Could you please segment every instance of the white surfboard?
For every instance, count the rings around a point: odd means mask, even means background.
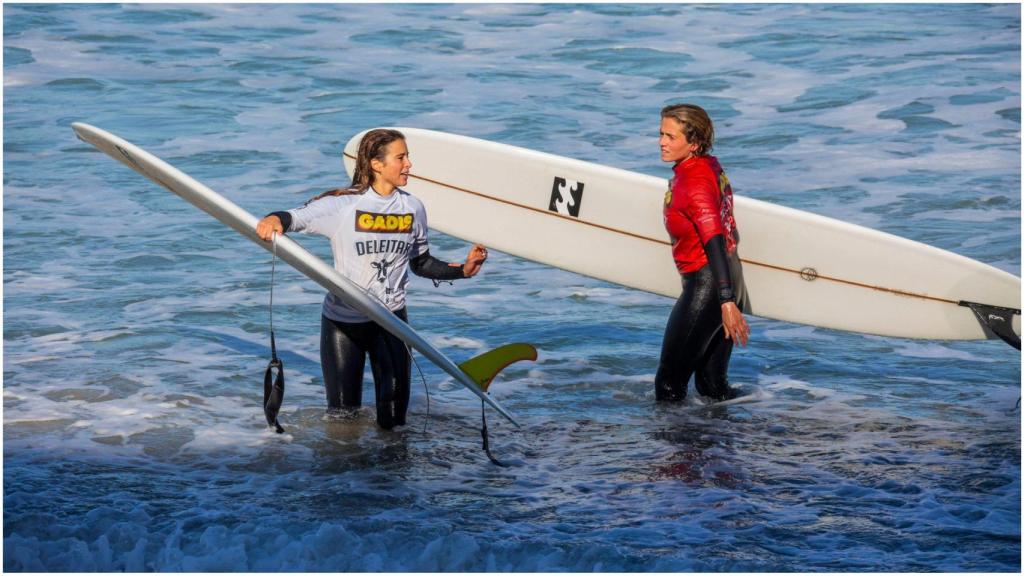
[[[277,256],[361,312],[418,351],[518,427],[516,420],[473,379],[376,299],[287,236],[280,236],[276,243]],[[79,138],[181,197],[268,251],[273,251],[273,243],[262,241],[256,233],[257,218],[222,196],[150,153],[104,130],[82,123],[73,123],[72,127]]]
[[[670,244],[661,219],[668,180],[465,136],[413,128],[396,128],[406,135],[413,167],[407,190],[422,200],[428,208],[430,228],[472,242],[478,242],[513,255],[621,285],[675,298],[681,293],[681,280],[672,262]],[[994,331],[979,321],[981,315],[1012,337],[1020,336],[1020,278],[960,255],[886,233],[762,201],[735,196],[735,215],[741,238],[739,249],[749,296],[749,312],[757,316],[847,331],[898,337],[945,340],[994,338]],[[345,148],[345,165],[351,175],[362,132],[351,139]],[[1001,308],[977,313],[962,303],[975,303]]]

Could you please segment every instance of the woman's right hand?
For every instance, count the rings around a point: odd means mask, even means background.
[[[281,235],[284,233],[283,225],[279,217],[274,215],[269,215],[263,219],[257,224],[256,231],[258,236],[265,241],[272,241],[274,233]]]
[[[464,277],[469,278],[475,276],[480,270],[488,256],[487,248],[480,244],[475,244],[470,250],[467,256],[466,262],[462,265]]]
[[[748,341],[750,332],[749,326],[738,307],[734,302],[727,302],[721,305],[725,337],[732,340],[742,347],[746,345]]]

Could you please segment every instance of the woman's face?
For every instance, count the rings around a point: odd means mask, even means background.
[[[661,160],[665,162],[678,162],[693,156],[699,145],[695,143],[690,143],[683,132],[682,126],[678,121],[673,118],[661,118],[660,138]]]
[[[386,146],[384,160],[371,160],[371,167],[376,174],[375,183],[380,183],[392,188],[401,187],[407,185],[409,174],[412,164],[410,160],[406,142],[400,139],[392,142]]]

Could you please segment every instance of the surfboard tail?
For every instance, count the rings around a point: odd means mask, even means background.
[[[536,361],[538,354],[536,348],[529,343],[512,343],[494,349],[474,357],[460,364],[459,368],[471,378],[483,391],[487,392],[490,385],[496,376],[505,368],[514,362],[526,360]]]
[[[1021,310],[1017,309],[983,304],[960,300],[959,305],[971,309],[982,326],[995,336],[1017,349],[1021,351],[1021,337],[1013,329],[1014,317],[1021,315]]]

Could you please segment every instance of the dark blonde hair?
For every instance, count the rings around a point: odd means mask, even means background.
[[[661,118],[672,118],[680,124],[687,141],[698,145],[695,155],[704,156],[709,154],[713,148],[714,140],[714,129],[712,121],[706,111],[699,106],[691,104],[675,104],[664,107],[661,112]]]
[[[405,140],[405,136],[399,131],[391,129],[374,129],[366,133],[360,141],[357,154],[356,163],[351,183],[348,188],[338,188],[322,193],[307,201],[307,204],[327,196],[336,196],[361,193],[370,187],[374,181],[374,175],[371,165],[372,160],[384,161],[385,159],[388,145],[399,140]]]

